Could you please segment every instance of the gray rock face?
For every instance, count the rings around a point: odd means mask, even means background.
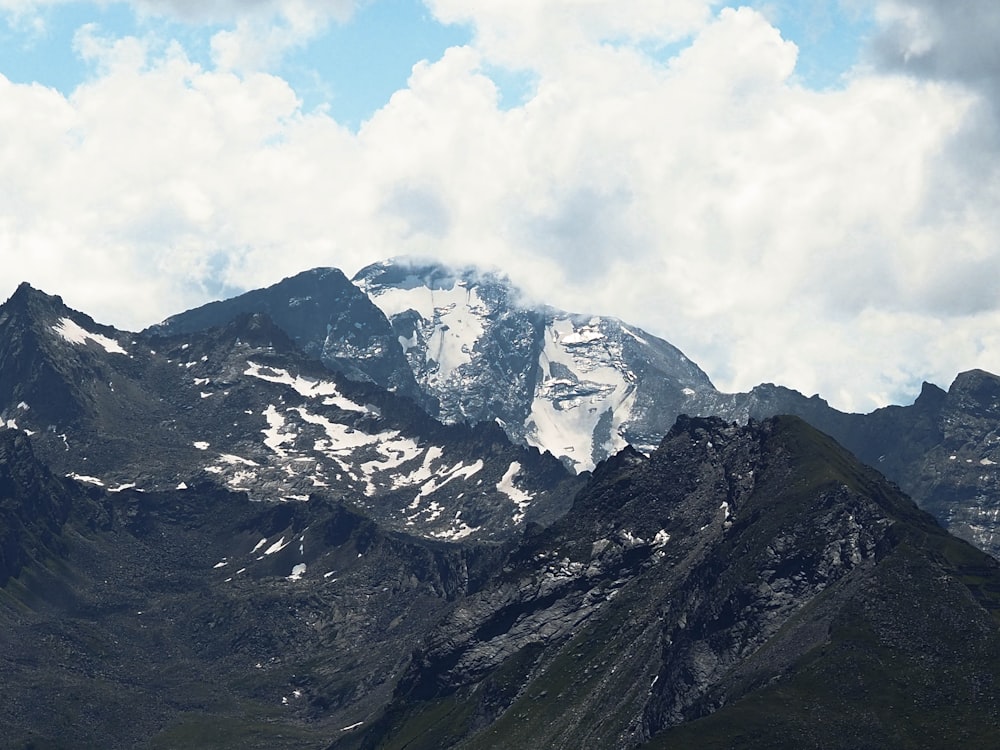
[[[1000,632],[989,614],[995,594],[965,587],[962,573],[944,561],[968,554],[982,576],[1000,581],[1000,565],[949,536],[881,477],[800,420],[787,417],[741,427],[719,421],[684,418],[649,458],[629,450],[600,466],[565,518],[526,541],[509,557],[498,579],[462,600],[423,642],[400,682],[386,715],[358,738],[345,739],[332,747],[403,747],[416,729],[425,747],[500,748],[536,743],[544,748],[637,747],[655,740],[662,732],[713,715],[747,698],[776,722],[823,703],[836,685],[797,682],[803,664],[866,675],[868,688],[840,697],[833,721],[810,746],[859,747],[858,720],[902,725],[912,720],[868,705],[887,671],[904,670],[908,685],[932,685],[936,668],[926,666],[928,634],[965,622],[994,648],[1000,645]],[[971,670],[962,680],[976,681],[977,645],[954,656]],[[788,736],[767,727],[755,730],[756,748]],[[732,735],[712,747],[734,746]],[[845,663],[831,657],[849,648]],[[870,628],[875,640],[856,640]],[[676,746],[701,746],[696,738]],[[881,604],[893,600],[891,614]],[[915,606],[901,604],[908,594]]]
[[[741,423],[780,414],[796,414],[835,438],[894,481],[949,528],[993,554],[1000,555],[1000,496],[996,482],[996,376],[981,372],[963,373],[947,393],[929,384],[913,406],[884,408],[868,415],[846,414],[831,408],[823,399],[766,383],[746,393],[721,394],[702,371],[668,343],[619,321],[524,306],[507,280],[495,274],[399,261],[370,265],[350,282],[336,269],[315,269],[270,287],[178,315],[148,332],[155,337],[231,322],[235,315],[251,311],[268,313],[294,347],[355,381],[371,382],[413,399],[427,413],[448,424],[498,423],[513,442],[550,452],[577,473],[589,469],[627,444],[649,453],[680,415],[715,416]],[[60,301],[24,286],[0,312],[0,337],[8,342],[0,353],[0,393],[10,394],[0,409],[1,421],[66,434],[61,424],[79,417],[78,409],[120,414],[123,400],[103,386],[122,372],[125,361],[115,350],[133,339],[62,307]],[[131,410],[169,420],[160,400],[136,388],[130,394]],[[471,509],[455,507],[454,527],[434,529],[439,533],[463,534]],[[34,319],[31,310],[63,310],[42,327],[11,322]],[[282,483],[285,492],[303,496],[308,489]],[[383,459],[373,454],[361,463],[371,466]],[[490,483],[501,484],[510,463]],[[143,366],[130,351],[131,369]],[[411,521],[397,508],[397,523]],[[126,454],[132,449],[125,441],[118,447]]]
[[[368,266],[353,280],[389,318],[420,390],[440,407],[432,414],[447,423],[498,421],[511,439],[552,453],[575,471],[588,470],[627,445],[651,452],[680,415],[713,416],[740,423],[787,413],[798,416],[831,435],[898,484],[946,526],[994,555],[1000,555],[1000,472],[993,471],[1000,458],[994,449],[1000,427],[995,377],[986,373],[963,373],[947,395],[930,385],[913,407],[891,407],[868,415],[846,414],[833,409],[823,399],[765,383],[746,393],[726,394],[717,390],[706,375],[671,344],[617,320],[524,306],[506,277],[472,268],[459,269],[396,260]]]
[[[571,476],[555,458],[511,443],[495,424],[443,426],[409,400],[371,384],[350,380],[303,355],[285,332],[263,314],[241,315],[223,327],[177,335],[129,334],[102,326],[35,290],[24,290],[0,309],[0,381],[11,384],[0,396],[0,424],[30,437],[38,454],[56,470],[97,487],[165,491],[210,480],[262,502],[305,502],[314,494],[342,497],[389,527],[436,539],[505,538],[519,533],[527,522],[548,523],[566,510],[579,480]]]
[[[286,279],[268,288],[251,291],[234,298],[215,302],[173,316],[146,331],[151,334],[169,336],[191,333],[225,325],[242,314],[263,313],[274,321],[306,355],[322,361],[332,370],[356,380],[373,382],[383,387],[418,400],[422,397],[415,384],[389,325],[378,309],[348,281],[340,270],[333,268],[317,268]]]
[[[517,291],[505,277],[471,268],[456,269],[398,261],[371,265],[354,276],[354,281],[389,318],[420,388],[441,405],[435,416],[448,423],[498,420],[511,438],[550,452],[578,471],[588,470],[629,443],[650,451],[687,406],[696,402],[700,392],[715,392],[707,376],[669,343],[615,319],[569,313],[546,307],[535,309],[520,304]]]
[[[895,481],[922,507],[933,513],[950,531],[1000,558],[1000,395],[1000,377],[981,371],[970,371],[959,375],[947,392],[927,383],[915,404],[905,407],[890,407],[862,416],[852,416],[844,427],[834,422],[828,432],[853,450],[863,460],[878,468]]]
[[[718,395],[707,406],[705,413],[715,413],[731,419],[762,418],[781,413],[797,415],[828,434],[901,487],[921,507],[932,513],[944,527],[998,558],[1000,553],[1000,377],[983,371],[972,371],[959,374],[947,392],[927,382],[913,405],[886,407],[865,415],[840,413],[818,397],[806,398],[796,392],[776,386],[758,386],[750,394]]]
[[[501,561],[501,546],[462,547],[389,532],[346,504],[318,496],[308,503],[266,504],[206,482],[183,490],[114,492],[53,475],[33,454],[28,436],[0,429],[0,668],[7,697],[0,706],[5,747],[209,747],[235,743],[244,748],[320,748],[343,728],[363,720],[391,697],[394,672],[450,603],[483,585]]]

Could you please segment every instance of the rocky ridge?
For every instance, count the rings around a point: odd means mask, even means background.
[[[407,370],[392,377],[397,383],[412,378],[424,410],[447,423],[498,422],[511,440],[550,452],[576,471],[589,469],[628,444],[649,453],[680,415],[717,416],[740,423],[781,414],[795,414],[832,436],[898,484],[946,526],[992,554],[1000,556],[1000,495],[995,487],[1000,456],[996,451],[998,377],[978,371],[960,374],[947,392],[928,383],[913,406],[884,408],[867,415],[840,413],[818,396],[807,397],[791,389],[765,383],[744,394],[719,392],[704,373],[671,344],[618,320],[523,305],[516,289],[501,275],[472,268],[456,269],[401,259],[372,265],[355,274],[354,283],[373,304],[366,309],[364,326],[378,328],[380,347],[391,349],[395,340]],[[328,271],[314,271],[237,299],[242,309],[251,307],[250,298],[272,310],[292,309],[297,297],[289,297],[287,289]],[[306,351],[321,352],[327,337],[286,318],[283,329]],[[207,324],[201,309],[173,317],[160,331]]]
[[[333,744],[331,748],[494,748],[537,744],[548,748],[672,746],[727,747],[947,747],[958,734],[975,744],[994,738],[997,716],[996,671],[1000,665],[1000,568],[993,559],[946,534],[879,475],[796,418],[781,418],[740,428],[714,420],[682,420],[650,458],[627,451],[599,468],[566,517],[514,550],[497,579],[465,599],[428,635],[398,684],[393,701],[372,725]],[[885,685],[906,685],[907,705],[934,707],[924,715],[880,699]],[[738,720],[759,711],[750,734]],[[806,719],[812,710],[822,711],[823,723]]]
[[[6,692],[0,710],[4,747],[105,748],[241,747],[282,748],[319,747],[379,708],[391,695],[395,674],[444,608],[487,581],[503,553],[500,545],[454,546],[388,531],[341,501],[318,497],[307,503],[253,503],[244,495],[207,483],[179,490],[113,492],[87,483],[54,476],[34,454],[26,435],[0,429],[0,505],[5,549],[20,549],[21,559],[3,558],[8,576],[0,590],[0,668]],[[19,522],[11,524],[11,506]]]
[[[102,326],[64,306],[60,300],[24,286],[0,310],[0,381],[10,384],[0,397],[0,422],[29,436],[42,459],[62,474],[110,490],[162,491],[213,481],[259,501],[298,502],[320,493],[342,498],[391,527],[435,538],[507,538],[528,521],[549,522],[565,511],[578,481],[554,459],[511,444],[495,424],[442,426],[408,399],[371,384],[353,381],[302,354],[282,329],[262,314],[242,314],[219,328],[173,336],[126,333]]]
[[[102,325],[25,284],[0,309],[0,664],[7,695],[0,718],[15,746],[417,748],[738,746],[869,747],[988,746],[997,726],[1000,665],[1000,563],[946,533],[873,470],[796,417],[755,420],[755,412],[795,405],[890,472],[922,467],[913,482],[944,509],[959,489],[969,501],[990,502],[998,380],[987,373],[965,373],[947,393],[928,385],[915,405],[847,416],[786,389],[763,385],[741,400],[702,383],[700,399],[739,421],[680,416],[649,454],[627,446],[579,476],[536,448],[514,445],[496,422],[440,424],[428,408],[474,408],[476,389],[528,362],[519,353],[490,370],[484,331],[452,371],[452,386],[468,383],[469,398],[412,400],[377,383],[395,376],[329,368],[305,342],[261,311],[239,310],[215,327],[128,333]],[[534,373],[544,383],[589,389],[602,371],[652,359],[651,349],[615,349],[616,334],[640,345],[641,333],[618,322],[543,316],[577,369],[573,382],[541,348]],[[477,283],[405,277],[397,286],[436,286],[430,318],[393,318],[394,335],[425,344],[403,352],[417,388],[439,383],[441,359],[420,352],[453,351],[461,299]],[[671,349],[659,349],[664,360],[643,377],[691,401],[678,379],[664,376]],[[516,328],[531,315],[498,301],[483,318]],[[572,414],[602,394],[577,390],[558,411]],[[338,276],[316,272],[305,280],[340,283]],[[298,307],[276,293],[269,308]]]
[[[563,517],[547,527],[529,525],[522,540],[441,542],[388,529],[342,499],[316,494],[308,502],[260,503],[209,480],[181,490],[115,490],[52,474],[32,451],[33,437],[14,429],[0,430],[0,509],[18,508],[18,547],[30,551],[0,591],[0,667],[9,699],[0,706],[0,719],[15,747],[407,748],[596,747],[775,747],[839,748],[989,746],[1000,717],[1000,563],[944,531],[881,476],[799,419],[786,417],[740,426],[714,419],[682,418],[649,457],[628,448],[599,466]]]

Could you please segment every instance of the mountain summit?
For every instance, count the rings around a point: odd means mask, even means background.
[[[868,415],[840,413],[818,396],[807,397],[781,385],[762,384],[743,394],[718,392],[705,373],[668,342],[618,320],[525,304],[508,278],[499,273],[396,258],[369,266],[356,273],[351,283],[336,269],[313,269],[263,289],[177,315],[150,330],[154,334],[195,330],[223,323],[242,312],[268,313],[301,351],[353,379],[373,382],[414,400],[429,415],[447,424],[497,422],[512,441],[551,453],[576,472],[587,471],[628,444],[649,454],[680,415],[715,416],[740,423],[781,414],[794,414],[832,436],[869,464],[876,466],[948,527],[992,554],[1000,554],[996,466],[1000,466],[994,438],[995,375],[976,371],[959,375],[949,392],[928,384],[914,405],[885,407]]]
[[[356,380],[372,382],[420,401],[421,397],[391,328],[377,307],[336,268],[316,268],[285,279],[267,288],[254,290],[230,299],[214,302],[173,316],[147,330],[151,335],[166,336],[184,334],[224,325],[241,314],[262,313],[271,318],[307,356],[320,360],[330,369]]]
[[[520,303],[520,295],[505,276],[468,267],[459,269],[398,259],[367,266],[352,279],[388,317],[420,388],[441,405],[437,417],[446,422],[472,422],[498,420],[512,439],[547,450],[578,471],[587,470],[629,444],[651,451],[669,428],[677,414],[697,403],[697,394],[716,391],[705,373],[668,342],[614,318],[569,313],[549,307],[531,308]]]

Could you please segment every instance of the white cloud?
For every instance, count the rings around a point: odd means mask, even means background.
[[[253,16],[292,17],[307,14],[335,19],[342,22],[347,20],[360,0],[118,0],[122,4],[129,5],[138,13],[151,16],[171,17],[194,23],[229,23],[238,19]],[[16,17],[36,16],[47,8],[60,5],[83,4],[82,0],[0,0],[0,10]],[[103,5],[109,4],[109,0],[104,0]]]
[[[511,0],[502,4],[489,0],[428,0],[427,4],[439,19],[447,23],[469,23],[475,27],[477,46],[495,62],[517,68],[528,67],[538,70],[565,63],[588,46],[598,43],[643,43],[666,44],[684,38],[709,22],[712,0],[676,0],[666,3],[656,0],[624,0],[614,3],[603,0]]]
[[[260,9],[250,14],[242,3],[225,3],[229,12],[230,16],[237,19],[234,28],[218,31],[211,40],[213,59],[216,65],[225,69],[245,70],[265,70],[276,64],[289,50],[306,45],[320,35],[332,20],[345,23],[354,11],[355,0],[296,0],[292,2],[266,2],[259,0]]]
[[[705,16],[708,3],[635,3],[631,14],[610,3],[436,3],[440,18],[476,23],[476,42],[415,66],[409,83],[354,134],[320,111],[307,114],[286,82],[240,61],[247,44],[228,52],[219,36],[217,68],[207,70],[192,62],[181,47],[81,32],[77,45],[101,72],[68,98],[45,88],[0,82],[0,249],[0,289],[27,278],[101,320],[129,327],[140,327],[226,290],[261,286],[313,265],[337,265],[349,273],[367,262],[404,253],[501,266],[536,297],[567,309],[616,314],[678,344],[724,388],[746,388],[766,380],[822,394],[841,407],[867,408],[914,391],[921,378],[947,384],[957,371],[977,366],[1000,371],[996,204],[1000,187],[993,153],[970,159],[963,129],[983,102],[980,92],[956,82],[871,69],[855,71],[842,89],[816,93],[800,86],[794,74],[797,50],[760,14],[746,8]],[[538,76],[534,92],[522,106],[503,109],[488,71],[520,54]],[[644,50],[689,34],[692,42],[665,63]]]
[[[347,23],[358,4],[366,0],[120,0],[120,4],[129,6],[139,19],[161,19],[195,25],[218,25],[223,26],[212,36],[211,45],[214,62],[221,68],[243,71],[265,70],[277,64],[288,51],[308,44],[322,34],[331,22]],[[9,23],[17,27],[33,30],[36,35],[44,34],[46,12],[57,6],[83,3],[78,0],[0,0],[0,11],[6,14]]]
[[[358,0],[131,0],[131,4],[138,10],[153,15],[168,15],[194,22],[219,22],[224,23],[250,16],[284,17],[292,20],[305,17],[325,17],[345,22],[351,15]]]

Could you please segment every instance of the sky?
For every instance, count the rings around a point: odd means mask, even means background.
[[[533,300],[571,311],[617,316],[677,345],[725,391],[746,390],[761,382],[780,383],[854,412],[914,400],[923,380],[947,387],[960,371],[979,367],[1000,374],[1000,39],[1000,5],[990,0],[766,0],[741,6],[704,0],[123,0],[0,0],[0,299],[26,280],[107,324],[134,331],[192,306],[270,284],[307,268],[335,265],[349,275],[371,262],[403,255],[502,269]]]

